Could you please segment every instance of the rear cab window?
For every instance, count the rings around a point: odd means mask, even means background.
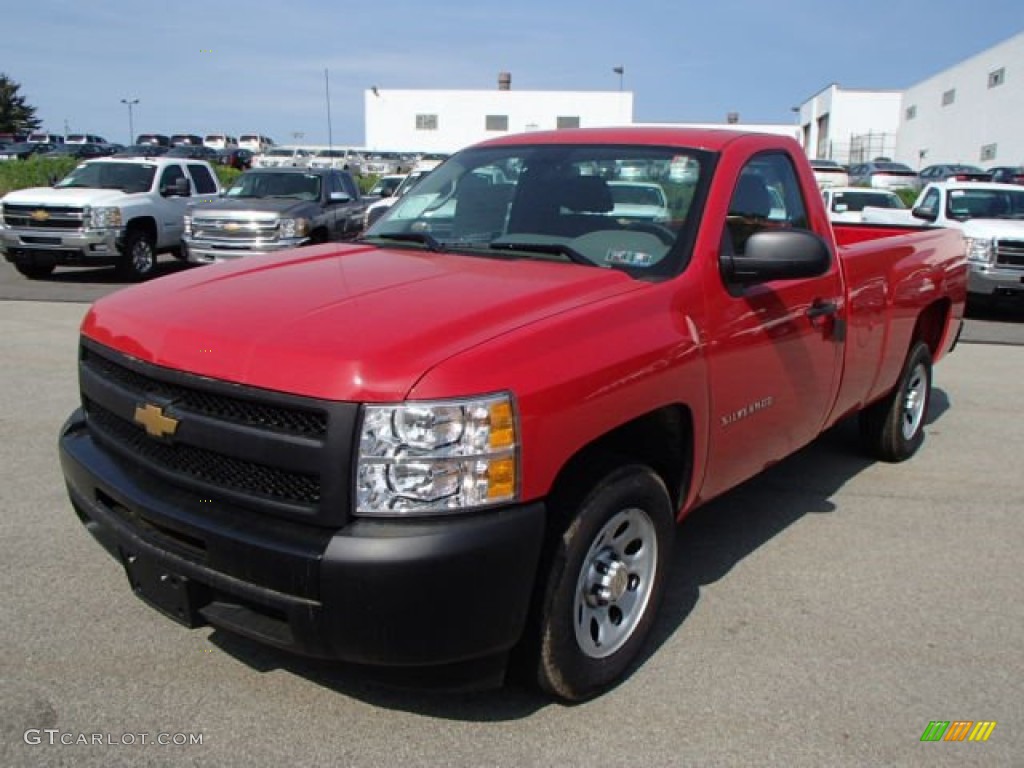
[[[189,164],[188,169],[193,181],[194,190],[198,194],[203,195],[216,194],[217,190],[217,184],[209,170],[206,166],[198,164]]]

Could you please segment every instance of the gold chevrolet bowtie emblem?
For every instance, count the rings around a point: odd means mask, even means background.
[[[46,221],[50,218],[50,214],[46,210],[42,209],[38,209],[32,212],[31,217],[34,220],[40,222]]]
[[[137,406],[134,413],[134,421],[143,427],[149,435],[159,438],[170,436],[174,434],[180,421],[166,415],[162,407],[148,403],[143,406]]]
[[[224,230],[232,232],[237,231],[241,229],[241,224],[234,222],[229,222],[224,225]]]

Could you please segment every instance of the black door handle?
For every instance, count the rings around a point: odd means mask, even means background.
[[[818,299],[814,301],[812,305],[806,311],[807,318],[814,319],[820,317],[837,314],[839,308],[838,303],[833,301],[826,301]]]

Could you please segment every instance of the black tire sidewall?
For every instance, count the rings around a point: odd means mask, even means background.
[[[862,428],[865,439],[875,454],[884,461],[897,462],[907,459],[917,451],[924,439],[924,430],[931,399],[932,377],[932,357],[928,345],[918,341],[911,350],[905,362],[896,387],[891,395],[872,407],[863,415]],[[903,404],[910,386],[914,370],[923,364],[927,380],[922,419],[917,429],[909,439],[902,433]]]
[[[142,280],[152,275],[156,267],[157,257],[154,240],[146,232],[137,229],[129,232],[126,236],[121,267],[123,273],[134,280]],[[153,257],[150,267],[146,271],[141,271],[136,268],[133,253],[136,245],[140,240],[148,243]]]
[[[638,654],[655,619],[663,590],[673,537],[673,519],[670,497],[662,480],[650,469],[641,465],[630,465],[614,470],[587,494],[561,538],[550,570],[541,615],[538,681],[542,688],[552,694],[571,701],[583,700],[599,693],[613,684],[625,673]],[[615,514],[629,507],[638,507],[646,512],[655,527],[658,551],[651,592],[642,617],[625,644],[607,658],[592,658],[584,654],[576,640],[573,618],[577,582],[586,557],[598,532]]]

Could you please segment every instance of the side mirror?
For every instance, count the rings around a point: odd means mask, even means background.
[[[938,216],[936,211],[930,209],[926,209],[922,207],[917,207],[912,209],[912,216],[916,218],[931,222],[935,222],[937,220]]]
[[[343,192],[332,192],[329,196],[329,201],[335,203],[344,203],[349,202],[353,199],[351,197]]]
[[[723,253],[720,258],[720,265],[724,279],[729,283],[746,285],[777,280],[786,280],[816,277],[827,273],[831,266],[832,258],[828,245],[821,237],[811,231],[787,229],[783,230],[763,230],[752,235],[746,240],[744,253],[740,255]]]

